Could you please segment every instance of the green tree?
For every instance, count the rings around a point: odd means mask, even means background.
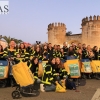
[[[14,39],[15,43],[18,44],[24,41],[21,40],[15,39]]]
[[[66,36],[68,36],[72,35],[72,32],[70,31],[69,30],[66,34]]]
[[[0,41],[2,39],[2,35],[0,35]]]
[[[9,35],[9,37],[5,36],[1,37],[9,44],[12,39]]]

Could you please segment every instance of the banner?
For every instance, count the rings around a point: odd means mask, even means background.
[[[92,60],[91,65],[93,73],[100,73],[100,61],[98,60]]]
[[[70,64],[68,65],[70,70],[70,75],[73,76],[80,76],[80,74],[79,65],[77,64]]]
[[[92,71],[91,67],[90,62],[82,62],[82,65],[81,72],[87,73],[91,73]]]
[[[8,66],[0,66],[0,79],[4,79],[8,77]]]
[[[5,71],[5,67],[1,66],[0,67],[0,78],[4,77]]]
[[[68,71],[69,71],[69,74],[70,74],[71,78],[79,78],[81,76],[81,73],[80,73],[80,63],[78,59],[75,60],[68,60],[66,62],[67,64],[66,66]],[[69,70],[68,70],[69,69]]]

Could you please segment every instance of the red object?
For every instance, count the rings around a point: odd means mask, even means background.
[[[77,92],[81,92],[78,90],[74,91]]]
[[[27,44],[25,41],[24,44]]]

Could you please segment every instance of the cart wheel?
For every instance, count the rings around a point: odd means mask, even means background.
[[[7,80],[5,78],[4,80],[0,80],[0,87],[5,88],[7,84]]]
[[[13,91],[12,94],[13,99],[19,99],[20,97],[20,93],[17,91]]]
[[[32,92],[34,97],[39,96],[40,92],[37,90],[33,90]]]
[[[20,91],[20,86],[17,86],[16,89],[16,91]]]
[[[11,87],[15,86],[14,85],[13,80],[11,80]]]

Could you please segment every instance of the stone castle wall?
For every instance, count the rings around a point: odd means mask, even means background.
[[[48,42],[54,44],[52,45],[57,44],[58,44],[62,45],[64,41],[65,42],[68,42],[69,45],[72,41],[73,42],[80,43],[78,42],[85,43],[87,45],[91,45],[91,47],[96,46],[100,47],[100,16],[95,16],[95,14],[92,18],[92,16],[88,17],[82,19],[82,25],[81,23],[82,29],[81,27],[82,31],[82,34],[76,34],[75,36],[75,34],[68,36],[66,36],[66,25],[62,23],[57,23],[59,24],[55,23],[55,24],[53,23],[48,25]]]
[[[75,42],[77,44],[82,42],[81,38],[82,40],[82,34],[75,34],[73,35],[68,36],[67,35],[66,40],[69,45],[73,42]]]
[[[61,23],[51,23],[53,24],[49,24],[48,27],[48,43],[52,43],[53,45],[56,44],[62,45],[64,41],[65,43],[66,41],[66,35],[65,37],[66,33],[66,28],[65,24]]]
[[[100,47],[100,16],[92,16],[94,17],[91,16],[89,17],[83,18],[82,21],[82,25],[81,23],[82,27],[82,42],[88,44],[92,45],[91,46],[91,47],[96,46]]]

